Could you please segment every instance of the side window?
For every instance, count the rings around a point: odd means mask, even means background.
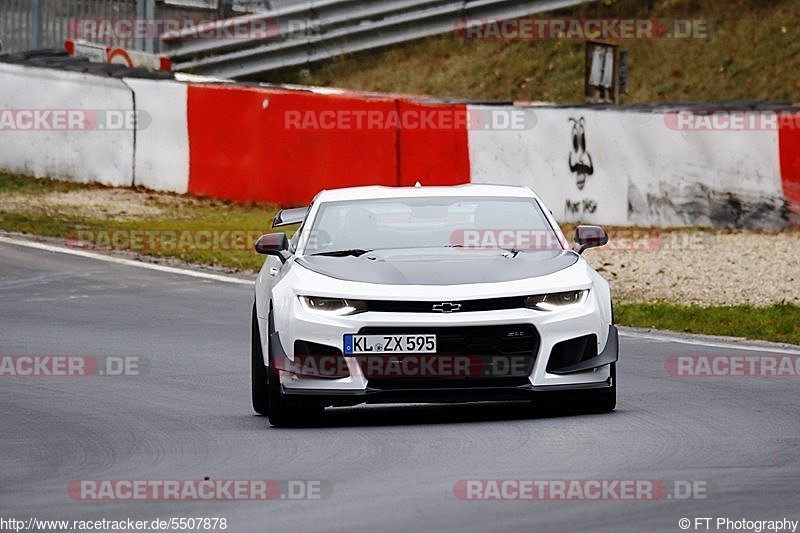
[[[304,224],[301,225],[289,241],[289,249],[291,253],[295,253],[301,236],[304,228]]]
[[[296,252],[298,244],[304,230],[307,219],[306,218],[292,237],[289,241],[289,251],[293,254]],[[308,212],[310,213],[312,209],[314,204],[313,203],[308,207]]]

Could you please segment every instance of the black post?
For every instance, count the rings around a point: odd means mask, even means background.
[[[218,18],[223,19],[230,18],[234,16],[233,5],[233,0],[218,0]]]

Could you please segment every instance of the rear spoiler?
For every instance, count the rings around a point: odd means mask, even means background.
[[[273,223],[273,228],[276,228],[300,224],[304,221],[310,209],[309,207],[305,207],[301,208],[287,209],[278,212]]]

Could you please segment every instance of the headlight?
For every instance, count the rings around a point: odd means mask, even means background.
[[[589,290],[581,290],[547,294],[527,297],[525,303],[526,307],[539,310],[548,311],[560,310],[574,306],[579,306],[585,303]]]
[[[366,301],[334,298],[329,298],[310,296],[300,296],[299,298],[301,303],[306,310],[325,313],[336,316],[346,316],[367,311]]]

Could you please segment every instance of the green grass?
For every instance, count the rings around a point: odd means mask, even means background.
[[[65,209],[43,202],[49,193],[82,192],[92,195],[93,191],[108,192],[109,188],[96,185],[85,185],[0,173],[0,229],[59,238],[74,237],[77,230],[167,230],[174,231],[227,230],[259,233],[268,232],[277,207],[273,205],[241,204],[209,199],[200,199],[141,190],[120,190],[127,198],[162,210],[159,216],[147,215],[129,221],[86,214],[85,210]],[[717,307],[685,306],[666,303],[621,303],[614,306],[617,324],[692,333],[744,337],[790,343],[800,345],[800,306],[786,305],[758,308],[749,306]],[[263,263],[263,257],[252,251],[251,243],[247,243],[243,250],[200,250],[194,249],[170,250],[158,248],[138,250],[140,254],[176,258],[186,262],[257,271]],[[22,197],[31,203],[24,209],[14,208],[8,200],[13,197]]]
[[[0,194],[5,193],[23,193],[28,194],[33,193],[64,192],[89,187],[91,186],[45,178],[37,179],[22,175],[4,173],[0,173]]]
[[[795,0],[656,0],[653,11],[648,11],[643,0],[617,0],[591,3],[534,17],[585,18],[648,18],[708,20],[712,28],[708,39],[626,40],[616,42],[630,52],[629,93],[622,100],[627,103],[689,100],[710,101],[748,99],[800,102],[800,3]],[[583,101],[584,71],[584,42],[571,40],[465,40],[452,33],[361,56],[346,56],[314,68],[270,74],[265,81],[290,82],[363,90],[488,99],[574,103]]]
[[[270,204],[241,204],[210,199],[199,199],[140,190],[124,190],[120,191],[136,197],[147,206],[156,207],[164,212],[158,216],[147,215],[130,220],[106,218],[77,209],[63,209],[42,203],[42,198],[48,193],[56,193],[80,191],[91,195],[93,191],[109,190],[109,188],[96,185],[85,185],[0,173],[0,229],[59,238],[75,237],[78,230],[102,230],[164,230],[180,232],[214,231],[221,232],[225,230],[251,232],[258,234],[271,231],[271,223],[278,207]],[[263,263],[263,257],[253,252],[252,241],[225,249],[202,250],[192,249],[168,249],[159,246],[134,249],[139,254],[175,258],[192,263],[257,271]],[[25,209],[14,209],[6,200],[12,196],[26,198],[31,204]]]
[[[715,307],[689,306],[665,303],[626,303],[615,305],[615,319],[619,325],[667,330],[689,333],[741,337],[800,345],[800,307],[788,304],[779,304],[768,307],[741,306]]]

